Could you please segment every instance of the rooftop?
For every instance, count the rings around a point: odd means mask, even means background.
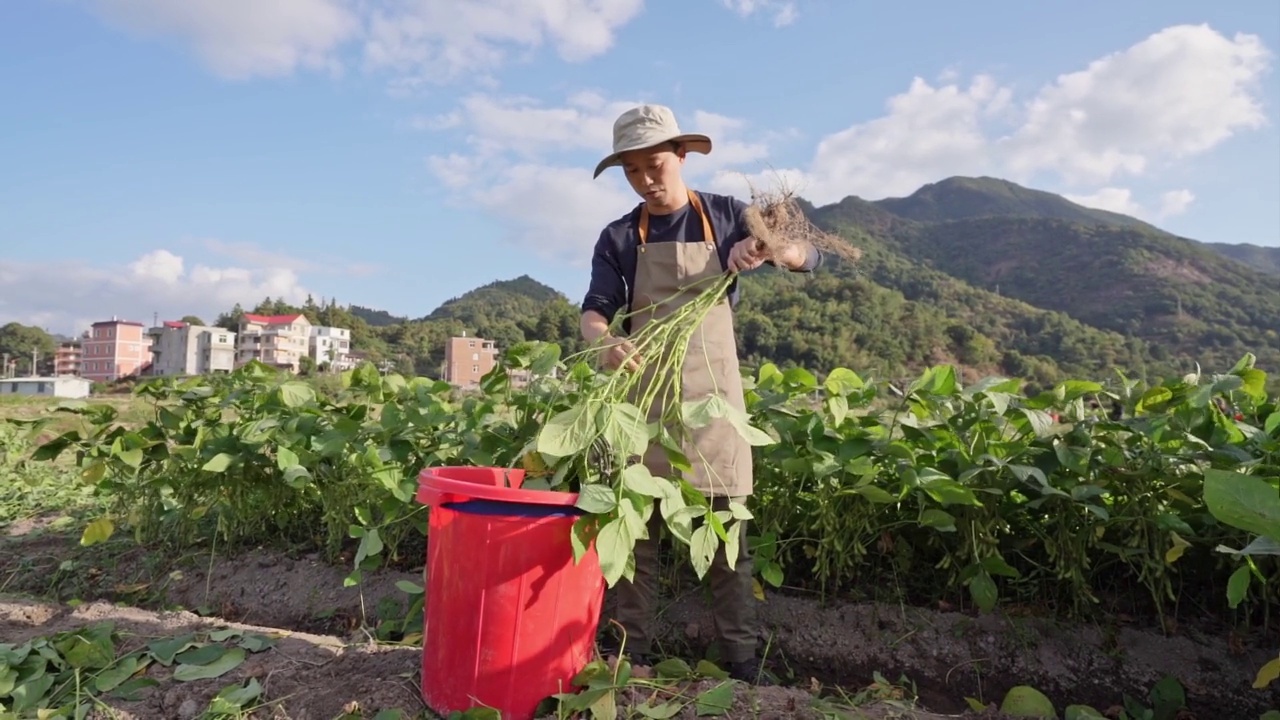
[[[272,325],[277,324],[291,324],[304,315],[300,314],[278,315],[267,315],[245,314],[243,317],[245,321],[260,324]]]

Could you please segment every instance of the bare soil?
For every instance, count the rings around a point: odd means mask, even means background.
[[[193,718],[221,688],[250,676],[258,677],[273,705],[257,717],[319,718],[370,717],[383,709],[400,708],[413,716],[424,712],[417,688],[420,657],[416,648],[373,643],[369,629],[403,618],[408,596],[395,587],[398,581],[422,582],[421,570],[367,572],[360,587],[342,587],[349,568],[328,565],[316,557],[260,549],[231,558],[198,554],[176,563],[121,542],[85,550],[72,538],[47,532],[0,538],[0,594],[0,641],[15,642],[107,618],[145,636],[172,635],[189,628],[220,626],[291,631],[274,649],[253,656],[238,669],[216,680],[191,683],[164,682],[142,703],[120,708],[128,718]],[[814,704],[815,688],[834,703],[828,688],[844,687],[848,697],[868,688],[876,671],[892,683],[915,689],[917,704],[885,702],[886,695],[864,696],[844,717],[887,718],[1004,717],[967,710],[966,696],[994,708],[1012,685],[1029,684],[1047,693],[1060,710],[1070,703],[1088,703],[1102,711],[1120,705],[1126,693],[1140,700],[1166,672],[1185,685],[1192,718],[1252,720],[1280,705],[1280,690],[1250,688],[1258,668],[1275,655],[1280,637],[1248,638],[1196,629],[1186,617],[1175,635],[1133,626],[1096,627],[1000,614],[979,615],[864,603],[821,603],[815,599],[771,593],[759,610],[770,665],[790,687],[736,689],[731,718],[831,718]],[[696,661],[711,644],[712,625],[700,593],[688,593],[665,604],[660,620],[664,651]],[[73,610],[64,603],[73,598],[85,602]],[[14,599],[13,593],[32,594],[38,599]],[[677,717],[696,717],[692,706]]]

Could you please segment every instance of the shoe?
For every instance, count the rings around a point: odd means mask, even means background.
[[[752,658],[741,662],[729,663],[728,668],[728,673],[731,679],[741,681],[751,685],[764,686],[774,686],[778,684],[778,679],[764,667],[763,663],[757,658]]]

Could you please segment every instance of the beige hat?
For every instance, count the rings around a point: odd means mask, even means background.
[[[681,133],[672,110],[666,106],[651,104],[644,104],[626,111],[619,116],[613,125],[613,152],[597,165],[593,178],[597,178],[606,168],[620,164],[619,156],[628,151],[655,147],[667,142],[678,142],[683,144],[687,150],[707,154],[711,153],[712,143],[711,138],[701,134]]]

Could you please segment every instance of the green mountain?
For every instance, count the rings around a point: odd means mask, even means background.
[[[1260,271],[1271,274],[1280,274],[1280,247],[1266,247],[1248,244],[1206,243],[1207,247],[1225,256],[1243,263]]]
[[[931,269],[976,288],[1038,308],[1062,313],[1090,327],[1148,344],[1150,360],[1186,371],[1198,360],[1203,366],[1231,365],[1245,350],[1255,351],[1266,365],[1280,364],[1280,280],[1230,259],[1200,243],[1177,237],[1131,218],[1082,208],[1063,198],[994,179],[954,178],[924,187],[911,197],[870,203],[854,198],[814,211],[815,221],[845,233],[861,234],[883,247],[890,260],[877,254],[870,259],[868,273],[886,287],[904,289],[921,284],[922,278],[883,277],[887,265],[907,263]]]
[[[744,365],[769,361],[818,369],[843,365],[883,377],[904,377],[931,363],[950,362],[963,366],[970,377],[1001,372],[1048,384],[1069,375],[1103,379],[1119,368],[1131,377],[1180,374],[1196,369],[1224,370],[1246,352],[1256,353],[1263,368],[1280,372],[1280,277],[1260,272],[1208,245],[1175,236],[1133,218],[1085,208],[1059,196],[991,178],[952,178],[924,187],[909,197],[869,202],[854,197],[820,208],[801,202],[811,220],[864,250],[857,267],[832,259],[811,276],[762,269],[744,276],[736,322]],[[441,365],[445,338],[464,332],[495,340],[501,348],[526,339],[559,342],[568,354],[580,349],[577,306],[557,291],[528,276],[490,283],[446,302],[419,320],[402,320],[369,308],[307,305],[299,310],[330,324],[352,326],[355,348],[376,360],[391,360],[404,370],[435,377]],[[280,301],[266,301],[256,312],[287,312]]]
[[[1024,187],[1009,181],[988,177],[963,177],[955,176],[924,186],[908,197],[883,199],[872,203],[898,217],[928,223],[992,217],[1009,217],[1062,220],[1085,225],[1100,224],[1109,226],[1141,229],[1164,235],[1172,235],[1150,224],[1127,215],[1083,206],[1056,194]],[[1248,244],[1214,243],[1199,243],[1222,255],[1267,273],[1280,274],[1280,247],[1264,247]]]
[[[1024,218],[1055,219],[1085,224],[1103,224],[1156,230],[1153,226],[1130,216],[1082,206],[1056,194],[1024,187],[1008,181],[989,177],[952,177],[922,187],[910,196],[903,198],[889,198],[872,203],[898,217],[928,223],[995,216]]]

